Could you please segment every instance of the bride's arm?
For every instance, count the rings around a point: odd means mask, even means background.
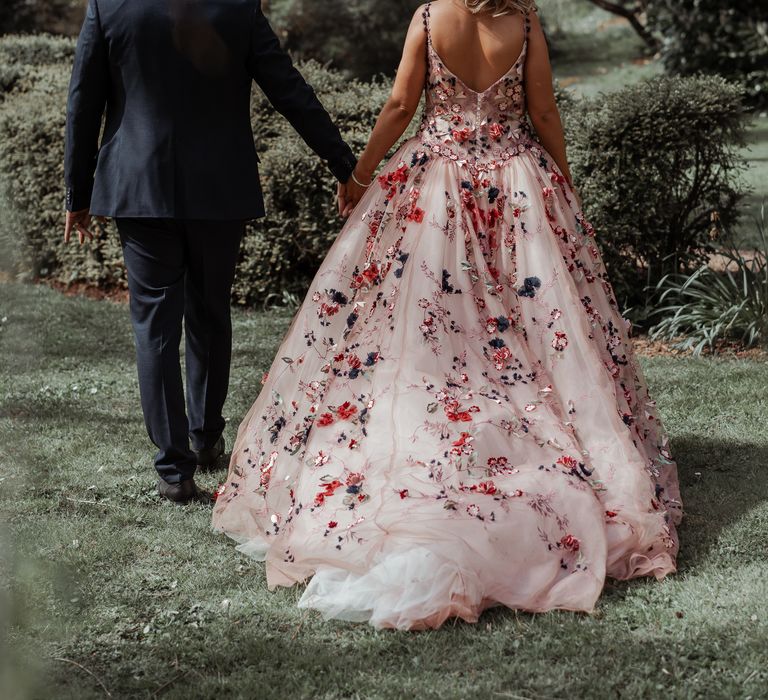
[[[404,133],[416,113],[424,89],[427,69],[426,48],[426,36],[420,9],[414,16],[406,38],[403,55],[397,72],[392,91],[378,118],[367,145],[356,166],[354,176],[362,183],[369,183],[383,158]],[[345,185],[349,211],[357,204],[366,190],[351,180]]]
[[[525,78],[529,117],[542,145],[551,156],[572,187],[573,184],[566,152],[566,146],[562,122],[555,98],[553,86],[553,79],[546,40],[537,15],[532,12],[532,24],[525,73]]]

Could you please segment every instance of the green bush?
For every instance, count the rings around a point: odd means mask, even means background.
[[[416,9],[423,3],[419,0],[325,0],[272,0],[269,5],[270,19],[290,50],[298,57],[317,60],[358,78],[367,79],[377,74],[392,75],[399,62],[405,37],[411,19]]]
[[[656,34],[662,38],[661,51],[665,66],[672,74],[689,75],[700,73],[718,74],[733,81],[742,82],[746,87],[746,94],[751,103],[758,106],[768,106],[768,5],[764,2],[735,3],[730,0],[653,0],[649,4],[649,20]]]
[[[603,254],[618,297],[624,307],[643,307],[646,303],[645,287],[655,284],[667,274],[690,270],[703,260],[711,248],[712,219],[715,212],[725,226],[730,226],[737,217],[743,159],[738,150],[744,144],[746,121],[739,88],[718,77],[672,78],[660,77],[590,101],[577,101],[565,109],[574,181],[580,188],[586,211],[602,242]]]
[[[13,262],[24,277],[43,278],[66,285],[77,282],[109,288],[126,284],[119,241],[111,224],[94,243],[84,246],[63,244],[63,135],[72,46],[70,40],[13,37],[0,41],[0,75],[11,75],[14,81],[5,101],[0,101],[0,205],[5,213],[0,220],[0,245],[5,251],[3,265]],[[255,88],[252,103],[252,121],[262,157],[263,182],[269,217],[251,226],[243,250],[234,296],[239,303],[256,304],[284,288],[299,293],[306,285],[342,224],[333,205],[334,181],[324,164],[305,147],[286,120],[278,115],[261,92]],[[310,61],[299,68],[314,87],[349,142],[359,151],[390,88],[386,82],[359,83]],[[45,63],[47,57],[64,62]]]
[[[711,212],[717,211],[726,225],[733,221],[738,197],[738,146],[745,134],[738,89],[717,78],[660,79],[590,103],[562,97],[576,180],[581,187],[588,215],[596,226],[621,301],[625,304],[642,304],[642,289],[669,273],[692,269],[707,251]],[[16,265],[30,277],[43,277],[64,284],[75,282],[108,287],[125,284],[118,238],[110,227],[92,246],[63,245],[61,233],[63,214],[63,135],[69,62],[46,64],[46,56],[71,56],[71,42],[39,38],[24,40],[14,38],[0,41],[0,57],[14,56],[12,63],[0,64],[0,75],[15,75],[8,98],[0,102],[0,208],[0,247],[15,251]],[[241,304],[256,305],[283,293],[302,294],[341,226],[333,200],[334,184],[324,165],[306,147],[258,90],[254,90],[252,120],[261,152],[263,181],[268,216],[250,228],[241,256],[233,298]],[[300,67],[356,151],[363,146],[390,86],[387,81],[360,83],[310,61]],[[30,59],[38,64],[29,69],[17,61]]]

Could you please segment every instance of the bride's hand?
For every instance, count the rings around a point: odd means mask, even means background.
[[[342,211],[342,215],[345,219],[350,216],[372,182],[372,175],[363,175],[356,169],[344,187],[345,193],[346,205]]]

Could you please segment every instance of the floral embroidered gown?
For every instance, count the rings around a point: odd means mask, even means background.
[[[528,41],[514,67],[484,93],[474,92],[446,68],[430,42],[428,5],[424,17],[430,59],[425,112],[419,134],[402,146],[367,193],[328,254],[270,369],[259,397],[240,426],[227,480],[220,489],[213,520],[215,529],[239,541],[241,551],[265,561],[269,587],[288,586],[312,577],[298,604],[332,617],[404,629],[438,627],[452,615],[474,622],[485,608],[498,604],[529,611],[592,610],[608,576],[618,580],[650,575],[660,579],[674,571],[681,509],[676,473],[655,403],[650,398],[609,283],[594,236],[561,172],[533,137],[526,122],[523,72]]]

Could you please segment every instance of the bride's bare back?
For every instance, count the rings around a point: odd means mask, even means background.
[[[355,170],[355,177],[358,182],[369,182],[382,159],[404,132],[415,115],[424,91],[428,65],[428,48],[424,15],[428,7],[433,49],[447,68],[471,90],[482,93],[508,73],[520,56],[525,40],[525,18],[518,12],[497,16],[487,11],[474,14],[468,10],[462,0],[436,0],[419,8],[414,15],[406,39],[402,58],[394,83],[392,93],[383,108],[373,132]],[[541,143],[571,184],[562,125],[554,96],[551,68],[545,36],[535,11],[527,14],[530,26],[524,69],[524,84],[527,113]],[[348,215],[365,190],[352,179],[341,191],[340,210]]]
[[[494,17],[489,13],[472,14],[463,4],[452,0],[442,0],[433,3],[430,9],[432,40],[433,46],[448,69],[462,80],[466,86],[477,92],[483,92],[508,72],[520,55],[525,41],[524,21],[520,12]]]

